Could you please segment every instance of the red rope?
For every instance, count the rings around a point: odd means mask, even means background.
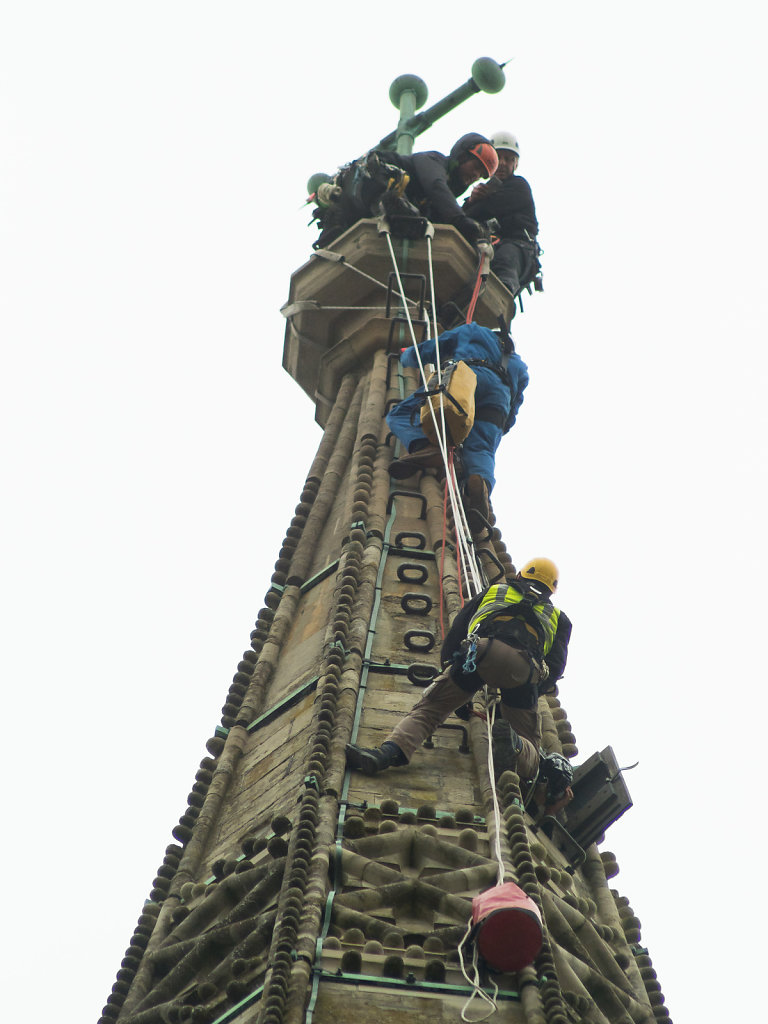
[[[470,323],[473,321],[475,309],[479,297],[482,280],[482,272],[484,257],[481,256],[478,268],[477,277],[468,309],[466,319],[466,323]]]
[[[461,547],[458,532],[458,528],[456,524],[454,524],[456,544],[456,552],[457,572],[458,584],[459,588],[460,606],[463,607],[465,602],[464,600],[462,576],[461,553]]]
[[[439,585],[439,611],[441,634],[441,642],[444,643],[445,639],[444,614],[444,600],[443,589],[444,571],[447,516],[448,476],[446,475],[444,495],[443,524]],[[452,459],[452,450],[449,450],[448,457],[449,466],[451,465]]]

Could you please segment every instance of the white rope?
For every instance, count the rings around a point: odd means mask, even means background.
[[[472,938],[473,924],[471,916],[466,931],[458,947],[459,959],[462,975],[473,990],[461,1011],[461,1019],[468,1024],[476,1024],[489,1018],[497,1011],[498,987],[492,977],[493,996],[489,995],[480,984],[480,979],[477,943],[473,945],[472,959],[473,977],[468,976],[464,956],[464,946]],[[487,686],[483,688],[486,705],[486,720],[488,744],[487,765],[491,787],[495,824],[494,851],[498,866],[497,885],[501,885],[504,881],[505,869],[501,847],[501,815],[495,783],[492,740],[492,732],[496,708],[495,702],[491,702]],[[488,1009],[481,1017],[468,1017],[469,1008],[476,997],[487,1003]]]
[[[461,562],[464,573],[464,580],[467,592],[474,596],[481,588],[480,572],[474,553],[474,548],[464,508],[459,496],[458,485],[453,464],[449,465],[444,455],[446,477],[456,531],[462,557]],[[436,300],[432,245],[432,238],[434,230],[430,224],[431,231],[427,231],[428,270],[433,321],[432,327],[435,340],[438,386],[442,385],[442,361],[440,352],[436,313]],[[443,391],[439,392],[440,426],[439,431],[430,402],[436,434],[442,439],[441,451],[447,447],[447,435],[445,423],[445,398]],[[422,371],[422,379],[426,388],[427,384]]]
[[[340,311],[342,310],[355,311],[386,312],[386,305],[380,306],[327,305],[323,305],[316,300],[304,300],[281,307],[280,311],[285,318],[288,319],[301,313],[306,312]]]
[[[341,264],[386,291],[389,291],[389,284],[379,280],[348,261],[346,257],[342,254],[323,249],[315,250],[311,255],[311,258],[323,259]],[[417,301],[402,295],[404,304],[409,303],[414,307],[418,305]]]
[[[432,239],[434,231],[427,233],[428,265],[433,324],[433,333],[436,340],[436,346],[438,343],[438,337],[434,279],[432,249]]]
[[[464,959],[464,946],[471,936],[472,930],[472,918],[470,917],[466,931],[458,947],[459,958],[462,975],[473,990],[461,1012],[461,1019],[468,1024],[476,1024],[489,1018],[498,1009],[496,1001],[498,994],[498,985],[491,979],[494,992],[492,997],[481,987],[480,981],[477,946],[474,944],[472,958],[473,975],[472,979],[467,972]],[[482,999],[490,1008],[483,1016],[470,1018],[467,1014],[471,1004],[476,997]]]
[[[411,338],[411,342],[415,352],[421,378],[425,388],[427,387],[427,376],[416,339],[409,311],[403,301],[403,306]],[[428,403],[441,455],[447,474],[448,464],[446,439],[444,425],[442,432],[440,431],[432,404]],[[393,247],[390,233],[386,231],[385,233],[401,299],[404,299],[404,290]],[[439,344],[436,337],[436,346]],[[439,363],[439,350],[437,357]]]
[[[475,596],[483,589],[482,572],[477,563],[474,552],[474,548],[463,504],[458,496],[458,484],[455,473],[455,467],[450,465],[450,476],[452,484],[449,488],[452,504],[452,510],[457,530],[457,540],[461,555],[461,566],[467,591],[471,596]]]
[[[433,404],[428,401],[439,449],[445,466],[447,488],[450,499],[467,591],[475,596],[483,589],[481,570],[477,563],[466,514],[460,498],[453,462],[449,464],[444,411],[444,394],[440,392],[440,422],[439,426]],[[484,991],[480,984],[477,946],[473,947],[472,962],[474,977],[469,978],[464,961],[464,947],[472,933],[472,917],[458,948],[462,974],[473,990],[462,1010],[461,1019],[468,1024],[476,1024],[489,1018],[497,1009],[498,986],[492,981],[494,993],[492,997]],[[496,706],[490,702],[488,688],[484,687],[487,712],[486,721],[488,744],[487,759],[495,822],[494,851],[498,867],[497,884],[502,884],[505,872],[501,846],[501,814],[496,790],[493,757],[492,732]],[[427,388],[427,376],[415,336],[389,231],[385,231],[390,254],[423,385]],[[438,384],[442,383],[438,332],[437,327],[431,236],[428,232],[427,237],[429,275],[437,367]],[[480,998],[489,1006],[488,1011],[478,1018],[467,1016],[471,1004],[475,998]]]
[[[461,553],[462,569],[465,575],[466,590],[473,595],[479,593],[482,588],[482,575],[475,556],[474,547],[463,506],[459,494],[455,473],[449,465],[448,450],[444,416],[444,396],[440,392],[440,425],[438,421],[432,402],[427,402],[445,471],[452,511]],[[435,307],[436,307],[431,242],[431,238],[428,233],[428,264],[433,314],[433,327],[435,339],[438,382],[441,383],[441,364]],[[403,300],[403,306],[424,389],[428,386],[427,374],[419,350],[409,312]],[[401,299],[405,298],[402,282],[389,231],[382,231],[386,236],[390,255]]]
[[[483,689],[486,705],[486,720],[488,744],[487,763],[489,775],[495,824],[494,851],[498,866],[497,885],[504,884],[505,866],[503,860],[501,845],[501,814],[495,780],[495,767],[493,759],[493,726],[496,715],[496,702],[491,702],[487,685]]]

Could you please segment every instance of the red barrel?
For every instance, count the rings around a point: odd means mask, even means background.
[[[505,883],[483,892],[474,898],[472,904],[473,937],[479,953],[491,968],[504,972],[519,970],[533,962],[541,949],[543,934],[541,914],[535,903],[514,883]]]

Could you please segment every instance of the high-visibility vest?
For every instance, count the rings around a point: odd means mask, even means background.
[[[512,585],[494,584],[487,590],[468,627],[468,634],[481,630],[484,623],[487,627],[492,622],[502,623],[514,619],[521,620],[542,646],[541,654],[545,657],[551,649],[555,638],[560,612],[547,599],[535,598],[533,592]]]

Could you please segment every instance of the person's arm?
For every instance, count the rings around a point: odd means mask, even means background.
[[[418,346],[420,356],[423,364],[431,363],[435,363],[436,359],[436,349],[434,339],[428,338]],[[401,365],[408,367],[418,368],[419,364],[414,347],[412,344],[402,350],[400,358]]]
[[[505,432],[513,426],[524,397],[523,393],[529,382],[529,377],[526,364],[514,352],[509,360],[508,371],[516,385],[511,394],[511,404],[505,428]]]
[[[474,186],[469,196],[462,205],[462,209],[466,210],[469,205],[486,199],[499,190],[502,186],[502,182],[494,176],[486,181],[481,181]]]
[[[478,195],[474,194],[467,199],[462,207],[463,212],[474,219],[480,221],[486,221],[499,216],[495,211],[495,199],[499,192],[489,193],[485,192]]]
[[[485,195],[476,202],[471,198],[464,206],[464,213],[479,220],[497,219],[501,224],[502,236],[517,235],[526,230],[533,236],[537,235],[538,229],[533,198],[529,183],[523,178],[512,176],[504,181],[501,188],[491,195]]]
[[[572,624],[565,613],[560,610],[555,638],[551,649],[544,659],[549,669],[548,685],[553,686],[563,675],[567,660],[568,648],[572,628]]]
[[[481,593],[466,603],[458,612],[446,636],[441,649],[441,662],[444,666],[450,663],[454,653],[467,635],[468,626],[483,596]]]
[[[449,186],[446,165],[439,155],[427,152],[412,155],[413,165],[421,193],[426,198],[429,208],[429,217],[434,222],[448,224],[456,228],[473,245],[484,233],[477,221],[463,212]]]

